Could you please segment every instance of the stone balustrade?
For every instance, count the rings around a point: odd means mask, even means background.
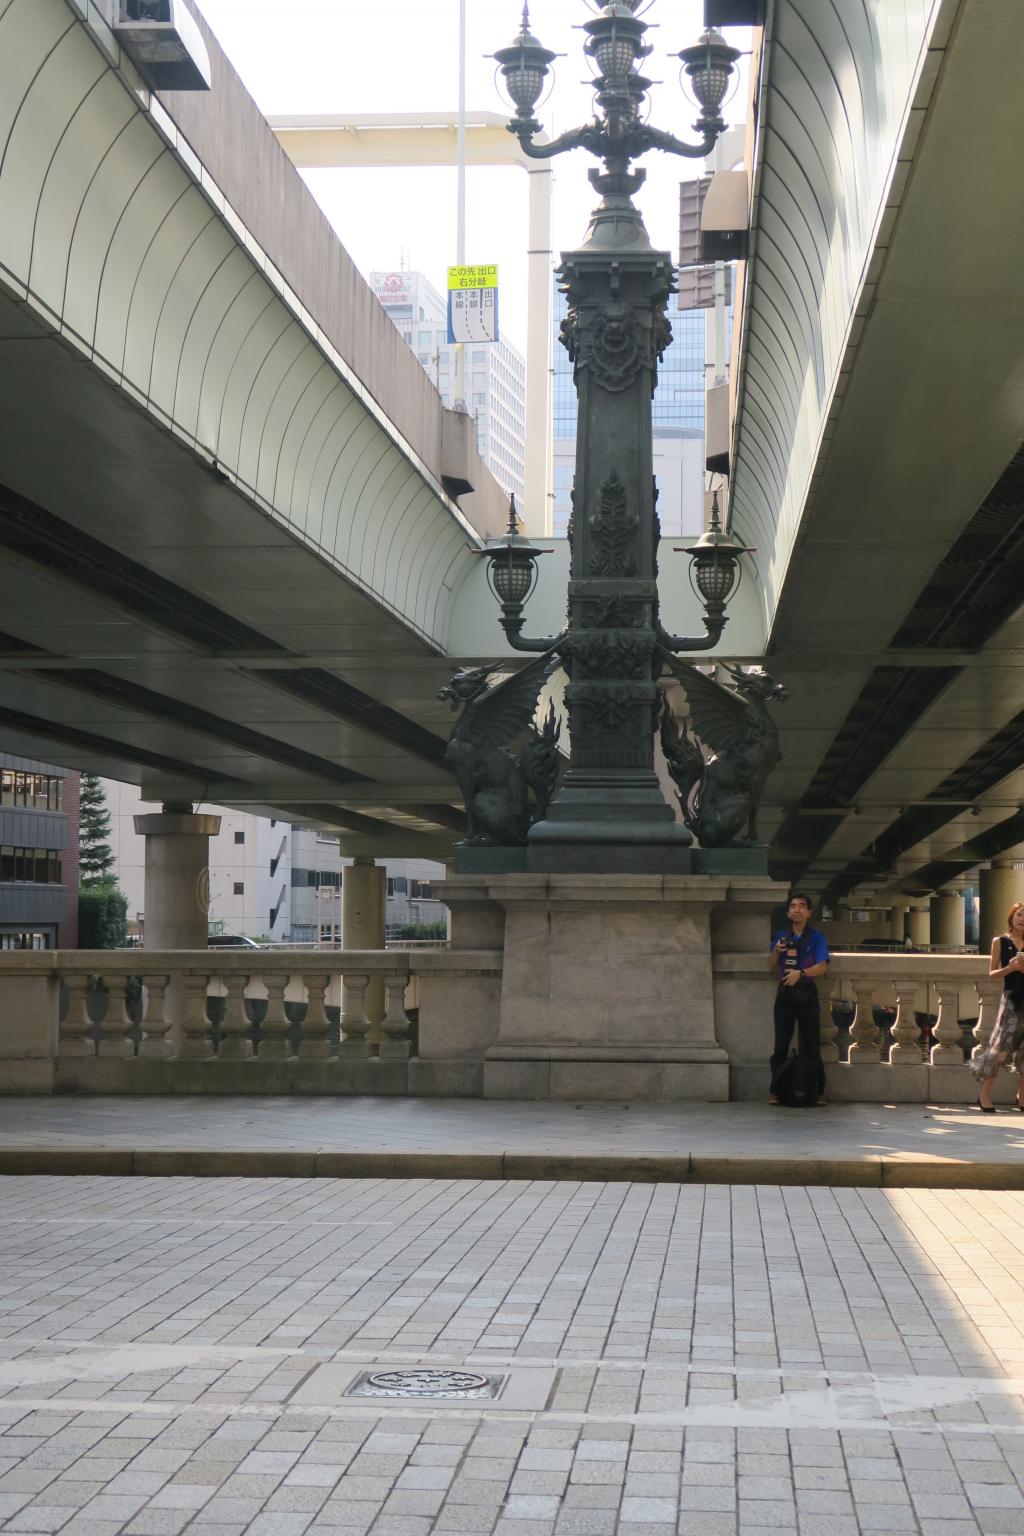
[[[7,952],[0,955],[0,1093],[350,1093],[480,1095],[484,1051],[495,1035],[503,962],[500,950],[413,948],[381,951],[111,951]],[[851,952],[837,954],[822,983],[822,1039],[831,1099],[851,1101],[970,1102],[977,1092],[964,1060],[984,1048],[997,1013],[1002,984],[989,980],[987,955]],[[772,1040],[773,981],[764,953],[713,954],[714,1010],[718,1042],[728,1054],[732,1098],[764,1099]],[[365,1005],[369,982],[382,978],[386,1004],[383,1019],[372,1029]],[[422,1005],[418,1052],[406,1005],[414,993]],[[1003,1074],[996,1097],[1011,1100],[1015,1083]]]
[[[0,956],[0,1092],[324,1092],[395,1093],[431,1091],[429,1065],[419,1076],[411,1072],[413,1033],[405,1003],[430,979],[456,986],[463,979],[500,981],[501,955],[493,952],[414,948],[376,951],[256,951],[252,950],[7,952]],[[386,1007],[374,1030],[364,1005],[370,981],[381,978]],[[458,1073],[448,1091],[458,1091]]]
[[[827,976],[817,982],[822,1004],[822,1052],[827,1068],[829,1097],[835,1100],[971,1102],[977,1094],[977,1085],[965,1067],[965,1057],[978,1055],[989,1038],[999,1005],[1003,984],[988,978],[988,957],[970,953],[900,953],[853,951],[834,954]],[[759,956],[725,954],[715,957],[718,1034],[730,1055],[734,1097],[760,1099],[766,1094],[766,1058],[771,1049],[771,1009],[776,983]],[[1008,1102],[1014,1097],[1014,1082],[1002,1073],[995,1097]],[[752,1032],[748,1017],[741,1024],[735,1014],[741,998],[744,1014],[754,1007],[762,1021]]]

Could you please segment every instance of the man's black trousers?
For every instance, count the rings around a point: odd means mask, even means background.
[[[824,1094],[826,1082],[824,1066],[821,1057],[819,996],[814,982],[804,978],[792,986],[779,985],[774,1004],[774,1049],[771,1059],[771,1080],[773,1093],[779,1071],[789,1057],[790,1047],[795,1025],[798,1032],[798,1050],[815,1064],[819,1095]]]

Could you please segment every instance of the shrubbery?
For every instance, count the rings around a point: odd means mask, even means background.
[[[79,947],[83,949],[109,949],[124,948],[127,943],[127,898],[112,882],[101,885],[82,887],[79,893]]]

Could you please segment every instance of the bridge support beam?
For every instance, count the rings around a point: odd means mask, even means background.
[[[352,864],[344,869],[342,881],[342,944],[346,950],[383,950],[385,945],[387,877],[386,866],[377,866],[373,857],[357,856]],[[378,1043],[382,1035],[381,1025],[385,1014],[384,980],[378,976],[370,979],[364,1000],[365,1015],[371,1026],[369,1037],[371,1043]]]

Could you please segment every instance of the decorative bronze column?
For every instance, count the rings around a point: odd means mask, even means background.
[[[648,27],[635,13],[640,0],[611,0],[585,22],[599,111],[594,122],[541,146],[533,142],[541,127],[532,114],[554,55],[531,35],[526,5],[518,37],[495,55],[517,112],[509,125],[527,155],[542,159],[582,146],[602,158],[605,168],[588,173],[601,198],[581,248],[563,255],[559,273],[569,306],[560,337],[572,360],[578,396],[577,450],[570,538],[571,561],[566,632],[545,641],[524,638],[520,603],[504,604],[503,628],[516,649],[556,652],[569,678],[570,765],[559,793],[528,833],[528,868],[536,870],[614,870],[656,873],[688,871],[691,837],[665,801],[654,767],[654,741],[662,705],[658,685],[666,650],[702,650],[715,644],[723,631],[725,601],[735,579],[736,546],[717,531],[702,542],[702,555],[733,578],[723,582],[724,596],[706,601],[706,633],[697,637],[671,637],[660,628],[657,586],[658,523],[653,469],[652,402],[659,362],[672,336],[666,305],[675,285],[671,253],[653,249],[632,196],[646,177],[629,163],[651,147],[690,157],[705,157],[725,126],[719,112],[737,53],[712,31],[680,56],[701,107],[698,144],[688,145],[640,120],[649,84],[637,68],[651,50],[643,40]],[[492,555],[496,571],[528,563],[537,553],[522,540]]]
[[[607,868],[610,845],[615,845],[615,868],[649,872],[688,871],[690,835],[665,802],[654,768],[654,740],[660,711],[658,641],[657,551],[659,536],[653,472],[652,401],[658,362],[672,335],[665,312],[674,285],[671,255],[653,249],[629,195],[644,177],[621,166],[592,178],[604,197],[581,249],[563,255],[560,274],[569,304],[560,339],[572,361],[578,396],[576,465],[569,536],[571,553],[567,632],[557,649],[570,680],[566,693],[570,730],[570,768],[546,818],[530,828],[530,869]]]

